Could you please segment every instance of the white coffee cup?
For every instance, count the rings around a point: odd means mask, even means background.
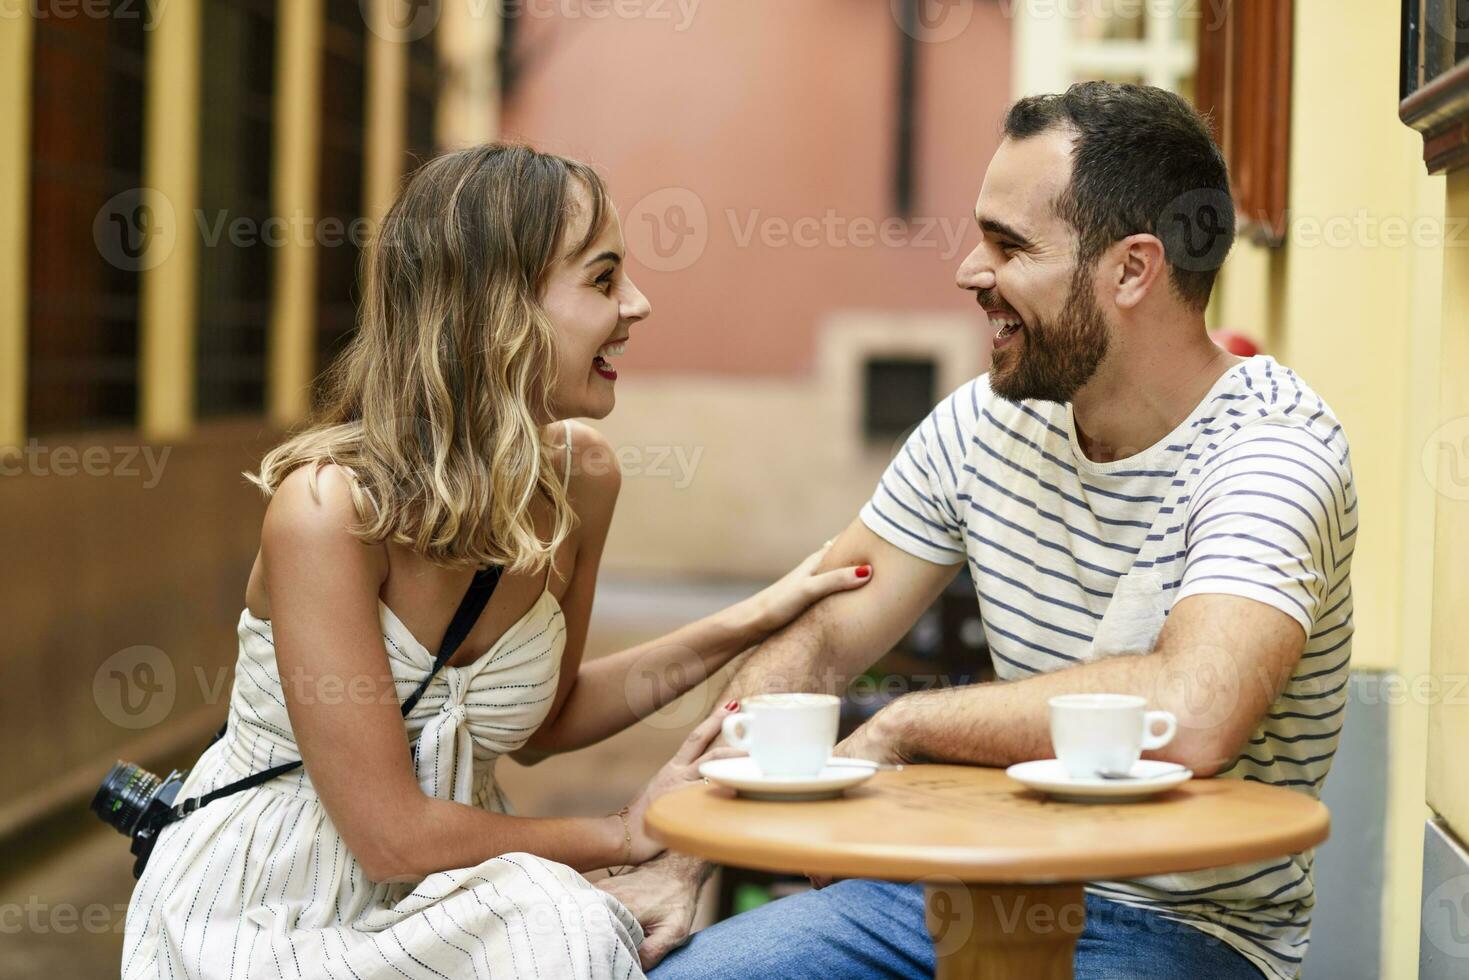
[[[1130,772],[1144,750],[1160,749],[1171,741],[1176,733],[1177,719],[1170,711],[1146,711],[1146,699],[1140,696],[1102,693],[1061,695],[1049,699],[1051,738],[1056,755],[1073,779],[1096,779],[1099,773],[1122,774]]]
[[[837,738],[841,699],[831,695],[810,693],[778,693],[755,696],[742,700],[740,711],[725,718],[723,725],[724,738],[732,745],[749,753],[765,776],[811,777],[820,772],[829,760]]]

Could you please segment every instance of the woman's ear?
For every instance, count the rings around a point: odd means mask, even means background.
[[[1126,309],[1133,309],[1160,283],[1166,284],[1167,263],[1164,245],[1160,239],[1150,234],[1137,234],[1124,239],[1115,246],[1121,250],[1117,264],[1117,277],[1114,285],[1116,306]]]

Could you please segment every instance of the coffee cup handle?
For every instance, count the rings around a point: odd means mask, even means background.
[[[722,724],[722,733],[727,742],[736,748],[748,752],[751,745],[751,737],[748,730],[753,721],[753,715],[741,712],[726,717]],[[741,725],[746,729],[745,734],[739,734]]]
[[[1168,744],[1176,734],[1177,724],[1176,718],[1170,711],[1159,710],[1145,712],[1143,726],[1144,727],[1142,749],[1149,750],[1160,748]],[[1165,727],[1161,733],[1155,734],[1153,730],[1155,722],[1162,721]],[[726,724],[730,719],[726,719]]]

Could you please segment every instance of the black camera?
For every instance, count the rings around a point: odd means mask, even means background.
[[[133,873],[135,879],[140,877],[155,843],[158,833],[165,825],[187,774],[176,770],[162,778],[132,763],[118,761],[104,778],[89,808],[103,821],[121,833],[132,838],[131,851],[136,857]]]

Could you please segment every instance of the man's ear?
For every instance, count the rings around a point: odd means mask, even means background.
[[[1160,239],[1150,234],[1137,234],[1123,239],[1113,246],[1116,252],[1114,291],[1114,300],[1117,306],[1126,309],[1135,308],[1155,287],[1166,286],[1167,262],[1164,245]]]

